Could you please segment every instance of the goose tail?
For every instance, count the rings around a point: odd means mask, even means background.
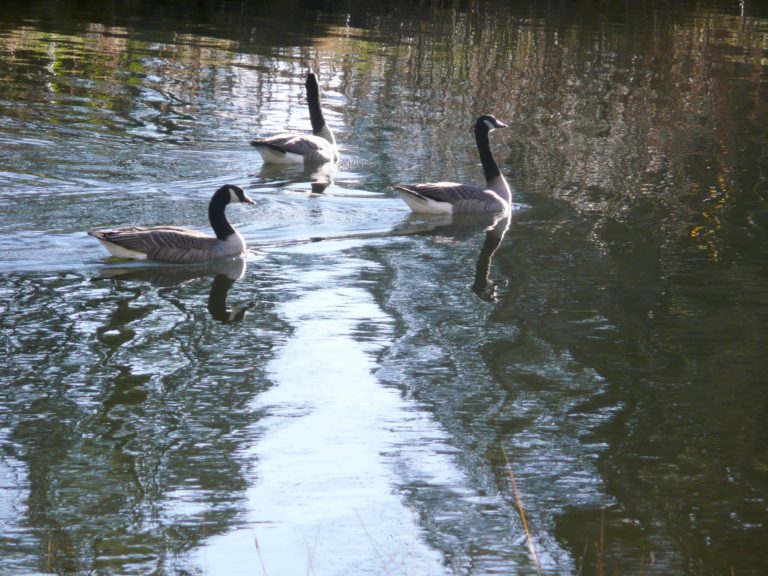
[[[281,145],[263,141],[264,140],[251,140],[250,145],[258,149],[266,148],[272,151],[278,152],[284,154],[286,153],[286,149]]]
[[[413,212],[425,214],[447,214],[452,213],[453,206],[448,202],[440,202],[430,198],[419,192],[412,186],[402,184],[393,186]]]

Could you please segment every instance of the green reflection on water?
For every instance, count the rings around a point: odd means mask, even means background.
[[[148,278],[97,280],[78,267],[101,258],[69,234],[98,224],[180,219],[197,224],[195,194],[220,174],[244,179],[263,196],[258,221],[241,228],[264,243],[276,232],[288,243],[365,231],[370,236],[352,251],[376,268],[351,274],[395,323],[393,333],[377,334],[374,375],[446,434],[436,442],[459,471],[451,481],[427,480],[406,469],[394,488],[414,511],[427,543],[446,557],[446,573],[483,573],[527,564],[500,447],[510,455],[545,571],[719,573],[761,571],[766,567],[767,398],[764,391],[768,212],[765,201],[765,21],[748,2],[743,16],[729,3],[676,3],[551,6],[499,3],[345,6],[349,13],[267,3],[145,6],[144,20],[109,3],[110,14],[87,2],[20,5],[3,16],[0,56],[2,260],[10,271],[22,252],[32,271],[2,275],[2,389],[3,519],[11,528],[0,553],[18,571],[181,572],[190,568],[189,554],[212,536],[236,530],[247,510],[243,494],[258,483],[260,467],[243,454],[260,440],[252,401],[273,384],[262,368],[298,327],[273,313],[272,305],[300,299],[288,253],[274,247],[223,295],[249,309],[234,325],[211,276],[157,283]],[[489,110],[512,125],[496,150],[523,206],[488,264],[482,258],[494,247],[480,228],[465,233],[442,229],[381,239],[377,232],[402,224],[387,187],[401,180],[478,180],[480,174],[469,128],[474,115]],[[258,173],[246,142],[254,134],[307,126],[300,81],[307,65],[319,69],[329,113],[347,158],[362,165],[337,177],[338,189],[357,187],[370,194],[348,201],[289,196],[280,175]],[[350,252],[339,247],[334,265],[342,268]],[[354,342],[373,337],[363,322]]]

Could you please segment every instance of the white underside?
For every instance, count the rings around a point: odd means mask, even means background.
[[[276,164],[304,164],[304,157],[301,155],[293,153],[282,153],[267,147],[263,146],[256,149],[261,155],[262,158],[265,163]]]
[[[430,199],[426,199],[408,192],[402,190],[398,190],[402,198],[414,213],[433,214],[445,215],[453,213],[453,205],[448,202],[438,202]]]
[[[147,254],[125,248],[121,246],[105,240],[97,238],[102,245],[113,255],[120,258],[143,260],[147,260]]]

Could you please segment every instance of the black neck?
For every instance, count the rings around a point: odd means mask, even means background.
[[[317,134],[322,130],[326,123],[321,109],[319,93],[319,89],[317,85],[313,83],[308,83],[306,87],[307,93],[308,106],[310,115],[310,119],[313,133]]]
[[[483,122],[478,122],[475,128],[476,141],[483,169],[485,177],[487,182],[501,174],[490,147],[489,138],[489,127]]]
[[[229,202],[229,191],[227,190],[223,193],[218,193],[213,196],[210,202],[208,211],[210,224],[218,239],[223,240],[236,232],[227,219],[225,213],[226,206]]]

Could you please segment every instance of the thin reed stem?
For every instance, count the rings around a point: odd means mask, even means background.
[[[596,572],[597,576],[605,576],[605,570],[604,558],[605,554],[605,509],[602,508],[600,518],[600,527],[598,544],[597,549],[597,563]]]
[[[537,554],[529,528],[520,494],[518,489],[513,471],[505,450],[502,446],[501,450],[504,457],[508,474],[510,479],[514,494],[517,508],[524,530],[526,537],[528,548],[534,561],[536,568],[536,572],[538,576],[542,575],[540,562]]]

